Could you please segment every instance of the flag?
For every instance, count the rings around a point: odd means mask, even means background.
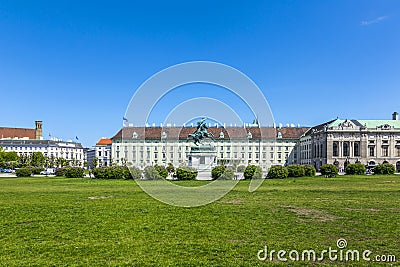
[[[76,135],[75,139],[76,137],[76,140],[80,140],[79,139]]]
[[[51,133],[49,133],[48,136],[51,137]]]
[[[123,121],[128,122],[128,119],[125,117],[123,117]]]

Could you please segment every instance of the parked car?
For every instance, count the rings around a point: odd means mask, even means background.
[[[8,168],[2,168],[1,171],[3,173],[11,173],[16,171]]]
[[[53,168],[49,168],[45,169],[46,170],[40,172],[41,175],[51,175],[55,174],[55,169]]]

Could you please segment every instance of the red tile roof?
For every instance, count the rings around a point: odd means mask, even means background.
[[[112,140],[109,138],[102,138],[95,144],[98,145],[110,145],[112,144]]]
[[[35,129],[23,128],[16,128],[0,127],[0,139],[13,138],[24,138],[35,139]]]
[[[248,132],[252,134],[252,139],[275,139],[280,131],[283,139],[297,139],[306,132],[309,128],[300,127],[300,128],[291,127],[276,129],[268,127],[259,128],[255,127],[244,128],[242,127],[230,127],[224,128],[218,127],[211,127],[207,130],[212,133],[216,139],[222,140],[237,139],[247,139]],[[134,132],[137,136],[137,139],[141,140],[145,139],[147,140],[162,139],[162,133],[165,132],[167,139],[178,139],[182,140],[187,139],[188,135],[194,132],[197,128],[193,127],[167,127],[163,128],[159,127],[124,127],[117,132],[111,139],[134,139]],[[220,139],[220,133],[222,132],[224,137]]]

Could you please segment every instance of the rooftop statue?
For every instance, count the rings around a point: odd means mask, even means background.
[[[197,123],[197,127],[194,133],[188,135],[187,140],[188,141],[193,138],[194,144],[198,146],[199,142],[200,144],[204,138],[209,138],[215,141],[214,137],[212,133],[207,131],[208,128],[205,122],[207,118],[203,118],[198,122]]]

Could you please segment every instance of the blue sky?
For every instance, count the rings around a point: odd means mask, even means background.
[[[153,74],[171,65],[194,60],[215,61],[229,65],[245,73],[260,87],[269,103],[276,122],[306,125],[315,125],[333,118],[388,119],[393,111],[399,111],[400,83],[400,1],[374,1],[153,1],[0,1],[0,126],[33,127],[36,119],[44,120],[44,136],[50,135],[66,139],[78,137],[85,146],[92,146],[101,136],[113,136],[121,127],[123,115],[135,90]]]

